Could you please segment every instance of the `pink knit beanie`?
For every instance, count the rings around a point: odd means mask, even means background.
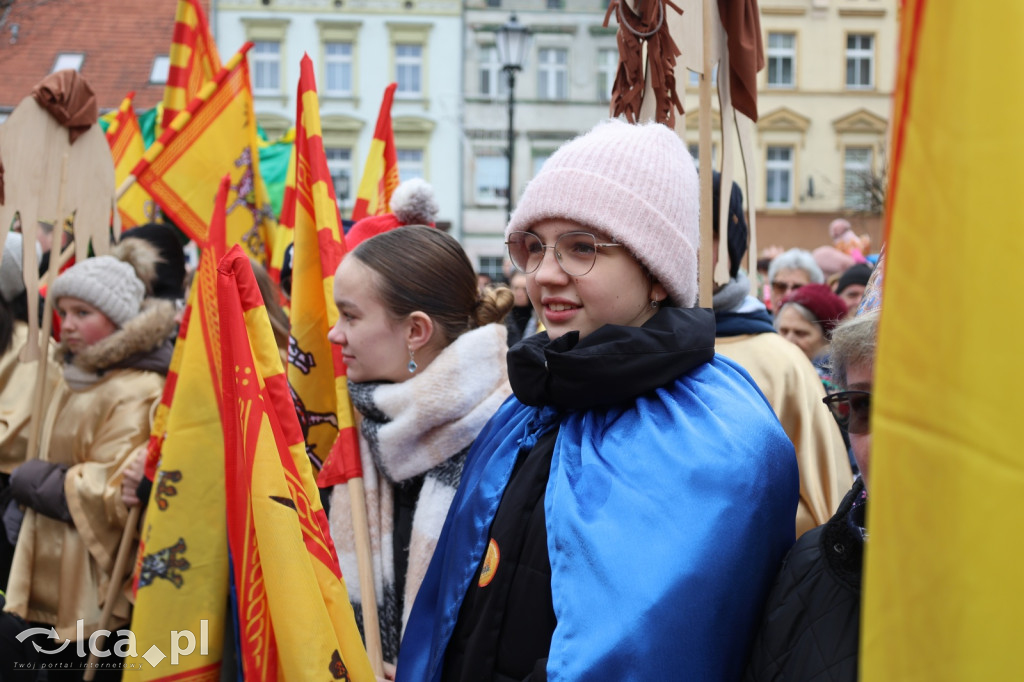
[[[612,119],[600,123],[587,133],[564,144],[546,161],[538,175],[528,184],[506,229],[506,240],[510,231],[526,231],[538,222],[548,219],[565,219],[600,230],[627,248],[667,290],[673,303],[681,307],[694,307],[697,296],[697,253],[699,242],[699,183],[693,158],[675,132],[660,123],[632,124]]]

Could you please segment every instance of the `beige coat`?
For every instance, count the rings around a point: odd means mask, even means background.
[[[85,637],[98,628],[103,602],[127,514],[120,492],[121,471],[132,452],[149,438],[151,408],[160,398],[165,378],[157,372],[137,369],[112,369],[103,373],[99,380],[83,388],[73,389],[63,377],[46,412],[40,445],[41,459],[69,465],[64,490],[72,520],[70,524],[27,510],[18,539],[8,586],[6,611],[56,627],[58,637],[75,640],[77,621],[83,620]],[[88,350],[93,365],[83,364],[84,351],[75,359],[78,366],[89,371],[110,366],[166,336],[173,324],[173,305],[151,307],[112,336]],[[127,622],[131,608],[123,592],[113,610],[114,624]]]
[[[837,424],[821,400],[825,395],[824,387],[813,365],[799,348],[776,333],[758,334],[716,338],[716,351],[738,363],[748,371],[773,408],[796,451],[800,478],[800,497],[796,519],[796,537],[830,519],[852,484],[852,472],[846,448]]]
[[[33,404],[32,397],[36,380],[38,362],[21,363],[18,358],[27,341],[28,324],[16,320],[11,347],[0,359],[0,473],[8,474],[25,460],[29,433],[29,425]],[[44,383],[46,395],[50,395],[59,377],[60,368],[48,353]]]

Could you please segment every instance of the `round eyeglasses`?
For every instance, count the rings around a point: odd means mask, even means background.
[[[557,238],[554,245],[544,245],[541,239],[532,232],[512,231],[506,241],[509,257],[514,267],[525,274],[533,273],[540,267],[547,249],[553,249],[558,263],[562,270],[571,277],[578,277],[588,274],[592,269],[596,261],[597,249],[601,247],[618,247],[623,245],[616,243],[599,243],[593,234],[586,232],[565,232]]]
[[[871,392],[857,390],[834,393],[821,399],[829,409],[840,427],[851,434],[863,435],[870,432],[870,420]]]

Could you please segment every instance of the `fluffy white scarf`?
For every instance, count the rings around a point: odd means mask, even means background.
[[[506,360],[506,328],[500,324],[491,324],[462,334],[418,374],[399,384],[368,383],[348,385],[353,403],[361,415],[360,444],[374,567],[374,578],[384,660],[396,661],[400,639],[417,591],[423,579],[461,475],[465,454],[482,427],[510,394]],[[349,595],[362,626],[362,603],[351,519],[351,502],[346,485],[337,485],[331,493],[330,527]],[[393,535],[394,501],[393,485],[423,475],[424,479],[414,512],[402,612],[398,612],[395,578]]]

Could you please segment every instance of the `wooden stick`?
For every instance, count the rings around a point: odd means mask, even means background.
[[[99,622],[99,630],[109,630],[113,608],[122,585],[125,573],[132,555],[131,551],[136,535],[137,527],[141,511],[141,505],[137,505],[131,508],[122,535],[111,574],[104,605]],[[94,650],[101,650],[105,643],[106,636],[101,633],[97,637],[91,649],[86,670],[82,678],[87,682],[94,678],[96,670],[95,666],[98,658]]]
[[[131,187],[137,180],[136,176],[129,174],[118,188],[115,197],[115,207],[117,202]]]
[[[362,614],[366,648],[372,669],[378,678],[384,678],[382,650],[379,619],[377,608],[371,547],[366,509],[364,481],[361,477],[349,479],[347,483],[351,504],[352,520],[355,538],[360,589],[362,597]]]
[[[699,282],[698,306],[708,308],[712,307],[712,281],[713,269],[712,242],[713,238],[712,223],[712,139],[711,77],[712,73],[712,48],[711,43],[712,23],[711,0],[704,0],[702,10],[702,37],[703,69],[699,83],[699,123],[700,207],[700,233],[701,237],[698,262]]]
[[[25,455],[28,460],[38,458],[39,454],[36,450],[39,442],[44,408],[47,402],[45,376],[46,378],[49,339],[52,329],[53,299],[51,290],[55,273],[69,261],[74,251],[73,242],[61,252],[56,260],[51,258],[50,267],[46,276],[47,293],[44,304],[42,326],[39,336],[39,354],[36,359],[37,365],[33,397],[34,407],[31,415],[29,429],[28,448]]]

